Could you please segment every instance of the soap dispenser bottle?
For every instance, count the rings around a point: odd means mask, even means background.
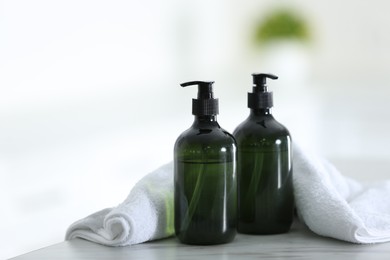
[[[294,206],[292,176],[292,155],[291,138],[288,130],[283,125],[276,121],[271,112],[273,105],[273,99],[272,92],[268,92],[266,82],[267,78],[276,80],[277,76],[270,74],[253,74],[253,92],[248,94],[248,106],[250,110],[250,116],[236,128],[233,134],[237,142],[238,156],[237,166],[238,190],[238,232],[252,234],[274,234],[288,232],[292,223]]]
[[[236,234],[237,208],[236,155],[236,145],[233,136],[219,126],[217,121],[218,107],[218,99],[214,99],[212,87],[213,82],[195,81],[181,84],[182,87],[198,85],[198,92],[197,99],[192,99],[192,112],[194,119],[192,126],[178,137],[174,147],[174,202],[175,232],[179,240],[183,243],[188,244],[207,245],[227,243],[233,240]]]

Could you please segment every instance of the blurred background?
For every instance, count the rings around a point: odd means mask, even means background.
[[[143,176],[172,159],[174,143],[179,134],[192,124],[191,100],[196,94],[196,88],[181,89],[179,83],[191,80],[215,80],[215,94],[220,100],[220,125],[230,132],[248,116],[247,95],[252,85],[251,72],[272,72],[280,77],[268,85],[274,93],[274,117],[289,128],[296,143],[329,159],[346,175],[366,182],[388,178],[390,149],[390,120],[390,72],[390,29],[389,2],[384,0],[311,1],[307,0],[240,0],[189,1],[177,0],[110,1],[82,0],[53,1],[0,0],[0,258],[7,258],[63,241],[66,229],[73,222],[103,208],[115,206],[125,199],[133,185]]]

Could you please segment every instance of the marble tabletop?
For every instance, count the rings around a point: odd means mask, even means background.
[[[19,256],[13,259],[17,260],[38,259],[142,259],[200,259],[204,260],[211,259],[215,260],[222,259],[284,259],[288,258],[301,259],[375,259],[390,259],[390,243],[386,243],[370,245],[358,245],[319,236],[313,233],[298,223],[295,223],[290,232],[285,234],[260,236],[238,234],[233,242],[224,245],[204,246],[194,246],[184,245],[178,242],[177,238],[171,238],[135,245],[124,247],[110,247],[104,246],[80,239],[76,239],[60,243]]]

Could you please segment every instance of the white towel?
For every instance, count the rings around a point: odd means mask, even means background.
[[[342,176],[335,167],[325,160],[307,153],[303,152],[300,148],[295,146],[294,153],[293,167],[294,175],[294,193],[298,215],[303,222],[314,232],[320,235],[355,243],[371,243],[386,242],[390,241],[390,181],[386,181],[378,184],[370,185],[363,185],[354,180]]]
[[[294,194],[299,217],[312,231],[320,235],[356,243],[373,243],[390,241],[390,181],[374,186],[365,186],[351,179],[344,177],[328,162],[305,152],[294,146],[293,166]],[[76,222],[69,227],[66,236],[66,240],[79,237],[101,244],[113,246],[123,246],[168,237],[174,234],[173,221],[173,167],[170,163],[147,175],[137,183],[124,202],[115,208],[102,210]]]
[[[174,233],[173,220],[173,165],[171,163],[163,166],[142,178],[134,187],[124,202],[114,208],[104,209],[73,223],[68,229],[66,235],[66,241],[78,237],[83,238],[101,244],[111,246],[124,246],[162,238],[170,236]]]

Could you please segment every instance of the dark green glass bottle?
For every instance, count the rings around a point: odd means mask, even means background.
[[[242,233],[257,234],[274,234],[287,232],[290,228],[293,220],[294,200],[293,196],[292,169],[291,138],[289,132],[285,127],[275,120],[271,112],[271,107],[273,106],[272,93],[267,91],[266,82],[266,78],[277,79],[276,76],[268,74],[253,74],[254,84],[253,93],[248,93],[248,107],[251,109],[249,117],[237,127],[233,134],[237,142],[238,156],[237,166],[238,186],[238,232]]]
[[[236,235],[237,209],[236,157],[236,145],[233,136],[219,126],[216,117],[218,113],[218,100],[213,98],[212,86],[213,82],[203,82],[198,81],[182,84],[182,86],[199,85],[198,99],[193,99],[193,112],[195,119],[191,127],[179,136],[174,146],[174,201],[175,223],[175,233],[180,241],[187,244],[208,245],[226,243],[232,241]]]

